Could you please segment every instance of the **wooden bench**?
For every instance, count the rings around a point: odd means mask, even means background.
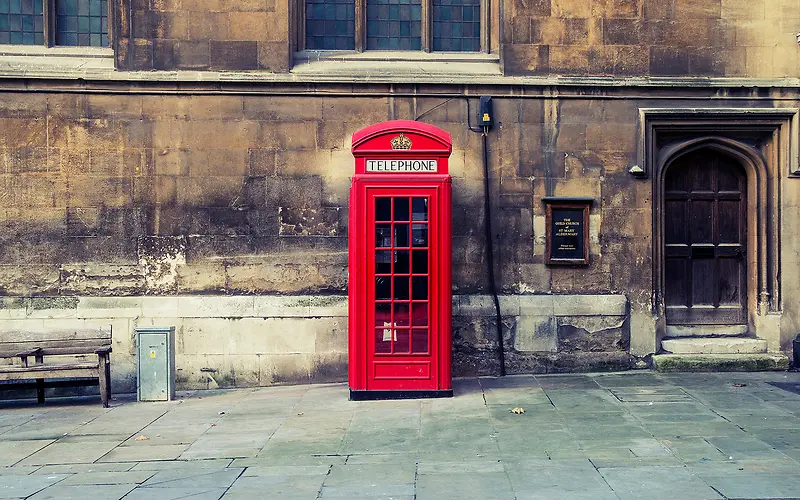
[[[12,364],[0,364],[0,380],[20,381],[20,385],[37,388],[37,401],[43,404],[45,386],[99,385],[101,399],[104,407],[108,407],[111,394],[110,378],[111,326],[89,326],[73,329],[8,329],[0,331],[0,359],[12,359]],[[24,381],[36,381],[32,383]]]

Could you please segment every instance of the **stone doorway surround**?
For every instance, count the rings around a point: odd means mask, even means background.
[[[736,159],[746,171],[748,208],[747,263],[748,274],[747,333],[758,338],[770,352],[780,351],[782,342],[781,327],[782,304],[781,289],[781,186],[786,177],[800,177],[798,161],[798,108],[641,108],[640,115],[639,163],[630,169],[630,175],[652,179],[653,207],[653,312],[656,318],[656,346],[668,335],[664,299],[664,178],[666,170],[674,160],[691,151],[709,149]]]

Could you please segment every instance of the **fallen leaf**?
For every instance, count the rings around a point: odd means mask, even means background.
[[[149,437],[148,437],[144,435],[140,435],[135,438],[136,441],[140,441],[149,440]]]
[[[510,413],[518,414],[522,414],[525,413],[525,409],[520,407],[516,407],[512,409],[511,408]]]

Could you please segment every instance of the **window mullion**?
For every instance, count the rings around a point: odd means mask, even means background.
[[[482,0],[480,8],[480,44],[482,52],[487,53],[491,51],[490,42],[490,31],[489,27],[491,21],[490,17],[491,11],[490,4],[491,0]]]
[[[366,20],[367,0],[355,0],[355,50],[362,53],[365,49],[366,43]]]
[[[55,0],[44,0],[43,11],[43,25],[45,46],[50,47],[55,46],[55,25],[56,9]]]
[[[432,14],[433,10],[432,5],[432,0],[421,0],[421,47],[424,52],[431,52],[432,48]]]

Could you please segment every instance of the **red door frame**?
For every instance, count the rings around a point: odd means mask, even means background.
[[[352,152],[355,158],[355,173],[351,184],[349,222],[349,307],[348,330],[349,354],[349,379],[351,400],[373,399],[452,396],[452,341],[451,322],[452,306],[451,271],[451,179],[448,173],[448,159],[452,150],[451,137],[447,132],[427,124],[412,121],[396,120],[373,125],[353,134]],[[375,197],[428,197],[428,330],[429,354],[383,355],[375,353],[375,222],[367,218],[374,213],[374,201]],[[367,160],[436,160],[436,172],[367,172]],[[391,366],[391,374],[376,378],[376,368]],[[429,376],[422,373],[427,362]]]

